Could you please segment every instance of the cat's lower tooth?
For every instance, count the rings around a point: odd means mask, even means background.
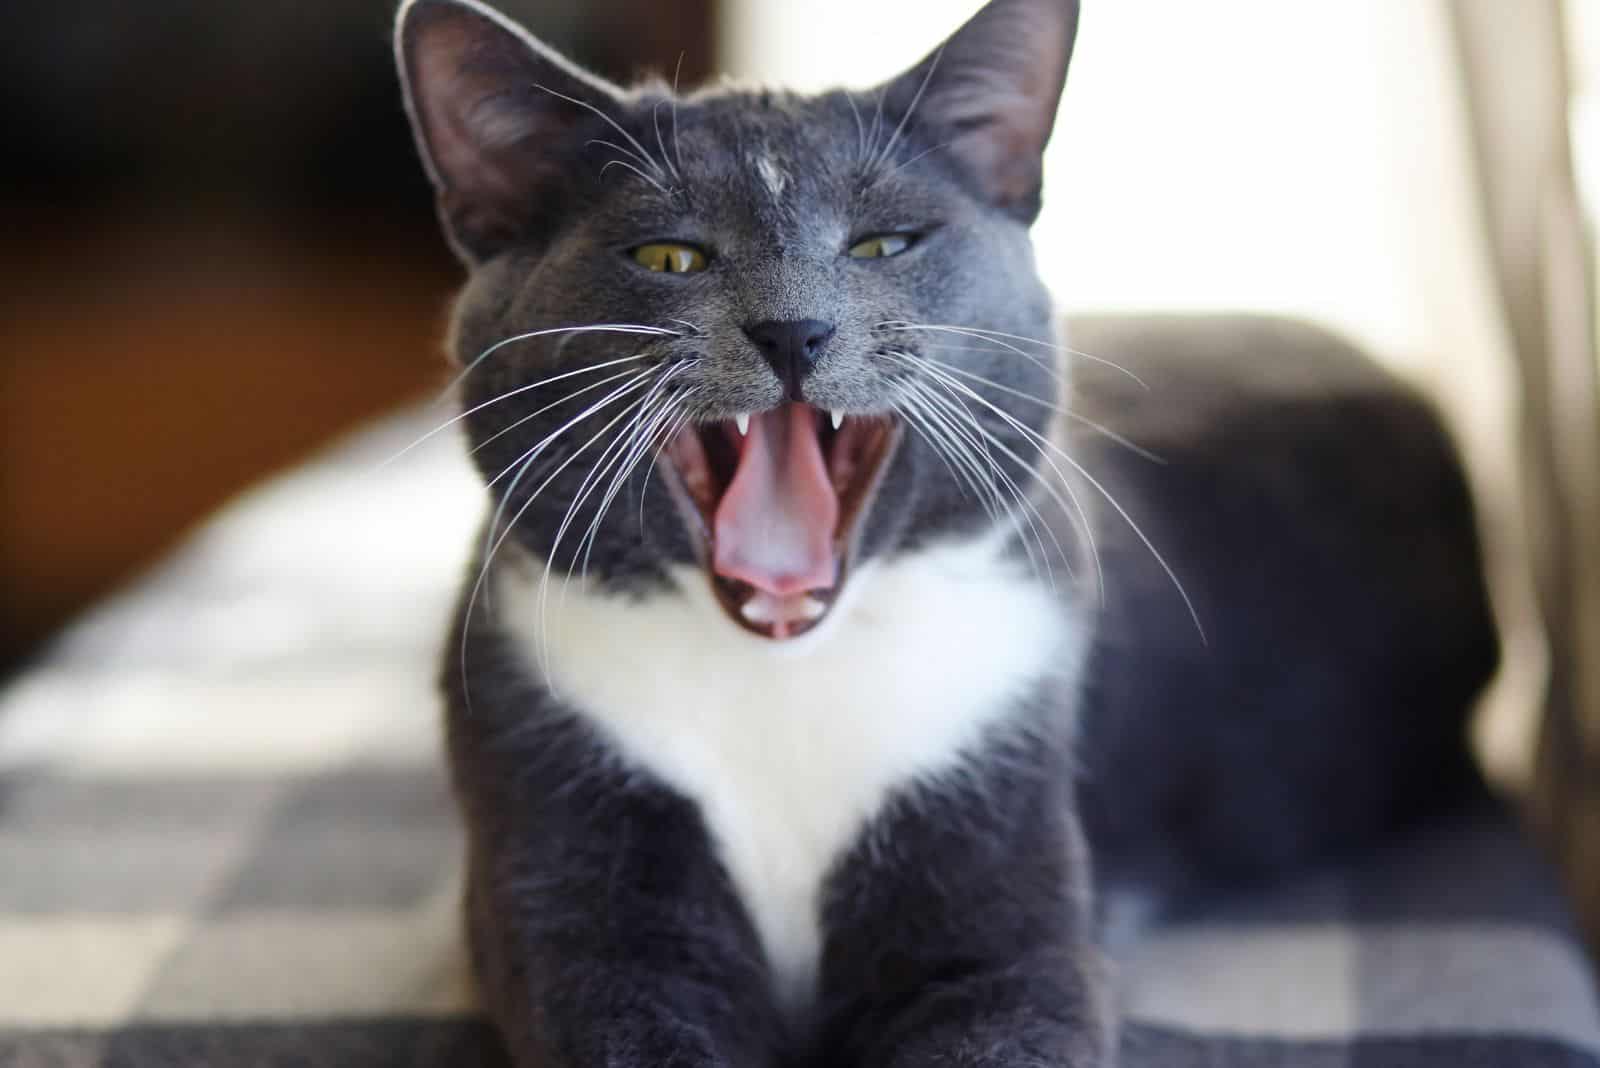
[[[740,414],[735,416],[735,422],[739,433],[742,437],[748,433],[750,418],[749,414]]]
[[[799,603],[801,617],[808,621],[816,620],[824,613],[826,606],[823,602],[811,597],[806,597]]]
[[[841,426],[844,419],[844,414],[838,410],[832,410],[830,412],[833,429],[838,430]]]

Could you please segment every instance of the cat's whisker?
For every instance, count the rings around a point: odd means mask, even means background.
[[[511,493],[540,454],[542,448],[617,397],[613,394],[570,422],[540,445],[529,451],[510,487],[502,496],[502,500],[486,530],[484,557],[465,604],[459,656],[464,696],[470,710],[470,689],[466,674],[468,629],[479,597],[483,595],[486,605],[488,600],[485,584],[495,556],[518,522],[548,485],[612,425],[640,402],[634,402],[623,409],[621,413],[563,461],[560,467],[550,473],[521,506],[499,535],[495,536],[507,501],[511,499]],[[548,673],[547,657],[543,665]]]
[[[672,117],[673,152],[681,182],[681,146],[679,138],[678,107],[679,98],[678,93],[682,67],[686,52],[681,50],[676,64],[672,86],[671,119]]]
[[[625,370],[578,388],[522,417],[485,438],[472,448],[469,454],[475,454],[499,438],[515,430],[526,423],[584,394],[631,375],[638,375],[650,373]]]
[[[601,406],[643,385],[653,372],[653,367],[627,373],[628,377],[621,386],[597,404]],[[563,427],[531,447],[529,451],[540,450],[555,440],[569,427]],[[492,488],[511,468],[509,467],[487,481],[487,487]],[[514,467],[522,461],[520,456],[510,467]],[[580,414],[576,419],[580,420],[590,413]]]
[[[945,141],[926,149],[907,160],[898,164],[881,175],[873,182],[876,184],[898,173],[937,151],[950,147],[955,142]]]
[[[918,324],[905,321],[886,321],[877,325],[884,328],[910,330],[949,331],[999,344],[1001,339],[1035,345],[1081,359],[1103,365],[1125,376],[1147,391],[1151,388],[1139,375],[1112,360],[1053,342],[1021,335],[966,326],[956,326],[945,324]],[[1003,345],[1012,351],[1021,351],[1010,345]]]
[[[468,604],[469,612],[497,552],[513,531],[520,520],[556,478],[614,426],[644,403],[641,399],[632,401],[625,406],[593,435],[575,450],[538,485],[496,537],[506,504],[513,496],[515,487],[521,476],[521,471],[502,495],[502,500],[487,531],[486,539],[493,537]],[[557,434],[564,433],[594,412],[618,398],[615,393],[611,398],[601,402],[567,424]],[[548,674],[548,661],[544,665]]]
[[[681,176],[668,153],[662,137],[659,120],[659,111],[666,101],[657,101],[652,110],[652,123],[662,159],[672,174],[675,180],[681,184],[683,180]]]
[[[546,593],[557,555],[568,531],[577,519],[583,505],[600,486],[605,477],[626,455],[629,443],[638,431],[639,423],[651,410],[651,394],[647,394],[640,404],[631,409],[631,422],[605,445],[574,491],[561,521],[558,525],[547,557],[541,589],[540,605],[541,619],[546,617]],[[569,581],[577,562],[577,554],[582,546],[582,541],[574,551],[566,574]]]
[[[470,361],[439,393],[430,404],[436,406],[452,395],[454,391],[478,366],[495,353],[512,344],[543,337],[560,335],[562,346],[574,336],[589,333],[616,333],[663,337],[681,336],[677,331],[642,324],[620,323],[600,323],[542,329],[523,333],[504,338],[490,345]]]
[[[900,404],[897,409],[928,443],[953,477],[969,488],[974,497],[992,519],[998,520],[999,516],[993,504],[993,492],[967,450],[963,448],[944,430],[934,424],[926,413],[926,401],[911,390],[909,382],[902,382],[900,392]]]
[[[599,479],[606,471],[631,472],[631,460],[642,435],[648,430],[653,433],[657,420],[671,408],[671,398],[663,396],[663,390],[684,366],[680,364],[662,376],[645,395],[643,406],[636,413],[633,421],[624,433],[618,435],[617,441],[625,443],[618,452],[618,461],[614,468],[608,464],[597,476],[592,470],[590,474]],[[591,547],[599,526],[616,492],[617,485],[614,479],[597,507],[589,527],[574,553],[574,564],[577,551],[583,551],[586,543]],[[599,484],[598,480],[574,502],[573,512]],[[558,530],[556,544],[560,543],[565,530]],[[570,583],[573,567],[569,565],[566,582]],[[586,576],[588,556],[586,552],[584,571]],[[567,587],[563,585],[563,599]],[[552,562],[555,554],[553,548],[551,555]]]
[[[976,465],[969,455],[970,449],[953,441],[948,432],[935,426],[926,410],[926,402],[902,391],[898,402],[892,402],[892,406],[902,419],[915,430],[954,479],[966,487],[992,520],[998,522],[1002,511],[990,498],[994,491],[988,486],[988,480],[972,475],[971,470]],[[1038,567],[1032,551],[1013,522],[1028,554],[1030,565],[1037,575]]]
[[[888,160],[923,96],[942,57],[944,49],[942,45],[934,54],[927,70],[905,113],[901,118],[882,150],[869,161],[866,168],[869,173]]]
[[[647,376],[641,375],[592,405],[529,449],[524,455],[530,459],[539,455],[547,448],[585,420],[644,384]],[[509,471],[516,469],[517,473],[502,494],[485,535],[486,550],[491,557],[493,548],[497,548],[500,541],[494,541],[492,548],[488,542],[499,531],[504,513],[529,466],[520,458],[487,483],[490,488]],[[530,504],[540,492],[564,468],[565,463],[550,474],[529,499]],[[566,463],[572,462],[570,456]]]
[[[854,118],[858,133],[858,161],[864,165],[866,157],[866,136],[865,127],[858,107],[855,102],[853,93],[845,91],[843,95],[847,104],[850,108]]]
[[[949,372],[979,383],[1000,392],[1029,401],[1088,427],[1139,456],[1155,464],[1166,465],[1166,459],[1136,444],[1124,436],[1068,407],[1046,400],[1026,391],[1015,388],[940,360],[929,358],[932,362]]]
[[[598,138],[593,138],[585,143],[585,147],[600,146],[610,149],[643,168],[656,172],[661,177],[659,169],[653,160],[643,157],[626,147],[608,139]]]
[[[647,149],[641,144],[621,125],[603,110],[588,102],[562,93],[538,83],[534,83],[534,87],[560,99],[584,108],[599,117],[619,133],[632,147],[647,165],[660,172],[661,168],[652,159]]]
[[[612,366],[645,359],[646,353],[637,353],[632,355],[569,371],[511,389],[460,413],[437,425],[376,465],[374,470],[381,470],[444,431],[466,419],[477,412],[515,396],[565,379],[595,372]]]
[[[585,475],[568,506],[558,527],[548,553],[539,592],[540,633],[547,632],[548,610],[548,593],[555,562],[567,532],[580,513],[583,505],[600,486],[608,474],[632,471],[627,459],[633,454],[633,444],[641,432],[641,428],[655,419],[661,408],[670,407],[670,399],[660,400],[658,390],[681,368],[681,364],[658,380],[640,401],[630,406],[626,414],[631,416],[630,425],[612,437]],[[585,541],[590,542],[615,494],[609,491],[595,509],[595,516],[586,535],[572,551],[562,589],[563,605],[580,552],[585,552]],[[651,410],[659,402],[660,408]]]
[[[697,386],[685,392],[680,399],[681,414],[677,418],[662,434],[640,488],[638,511],[638,526],[642,533],[644,529],[644,518],[645,500],[656,467],[662,453],[673,439],[693,417],[693,413],[688,404],[693,395],[699,391]]]
[[[1014,513],[1000,497],[995,475],[1003,475],[984,446],[963,429],[957,429],[945,415],[934,410],[919,383],[909,380],[902,385],[912,393],[904,398],[912,404],[907,413],[916,413],[918,428],[926,440],[938,450],[947,449],[960,460],[964,468],[962,480],[972,487],[990,518],[998,523],[1003,517],[1009,522],[1023,545],[1035,574],[1039,573],[1039,564]],[[990,471],[981,471],[976,457],[981,454]],[[955,473],[947,459],[946,467]],[[936,440],[946,443],[942,447],[936,444]]]
[[[965,404],[954,397],[943,399],[943,406],[959,421],[965,424],[970,433],[981,438],[984,443],[983,452],[995,475],[1003,483],[1009,494],[1022,512],[1039,550],[1040,558],[1044,561],[1046,576],[1052,588],[1055,589],[1055,573],[1049,562],[1049,556],[1040,533],[1040,526],[1048,537],[1069,578],[1074,576],[1074,568],[1052,525],[1046,520],[1030,495],[994,458],[989,448],[989,442],[998,443],[996,438],[983,427],[979,419]],[[1013,454],[1010,458],[1015,462],[1031,477],[1033,473],[1032,465],[1022,464]],[[929,399],[938,407],[942,399],[933,391]]]
[[[1045,450],[1056,454],[1067,463],[1102,496],[1132,530],[1169,578],[1182,599],[1203,643],[1207,641],[1205,631],[1191,598],[1169,564],[1125,509],[1108,490],[1073,458],[1055,444],[1022,423],[963,384],[935,369],[930,369],[930,373],[948,380],[952,385],[989,408],[1015,429],[1034,441],[1037,448],[1065,482],[1065,478],[1050,460]]]
[[[883,120],[883,108],[885,96],[887,91],[886,87],[880,87],[877,93],[875,112],[869,135],[869,159],[876,155],[877,143]]]
[[[600,527],[609,511],[613,502],[647,455],[658,452],[654,445],[663,428],[677,418],[678,410],[673,398],[667,397],[648,419],[642,418],[636,424],[639,428],[628,448],[627,456],[613,475],[611,483],[601,500],[584,538],[577,547],[583,554],[579,575],[586,579],[590,560]],[[570,565],[563,588],[563,599],[573,574]]]
[[[637,175],[642,180],[652,186],[664,196],[670,196],[667,188],[655,179],[648,175],[636,165],[621,159],[614,159],[609,161],[602,166],[598,177],[603,179],[605,173],[611,166],[621,166]]]
[[[652,422],[646,433],[640,440],[639,448],[643,450],[633,467],[643,460],[645,454],[650,455],[650,463],[644,475],[645,485],[653,475],[660,453],[688,417],[687,400],[699,391],[697,387],[688,390],[671,399],[661,408],[660,417]],[[614,492],[620,492],[631,473],[631,469],[616,486]],[[586,550],[582,574],[587,575],[588,553]],[[641,509],[640,524],[642,529],[643,490],[641,487]],[[609,507],[611,494],[609,492],[603,505]],[[593,535],[591,535],[590,550],[593,545]]]
[[[1035,472],[1035,484],[1045,491],[1068,518],[1076,515],[1096,568],[1097,591],[1103,604],[1105,588],[1103,568],[1090,520],[1070,481],[1049,456],[1041,451],[1031,437],[1031,430],[958,381],[939,372],[927,361],[907,354],[898,354],[909,366],[920,368],[933,383],[941,386],[950,397],[959,399],[958,391],[969,396],[1002,417],[1012,429],[1024,432],[1023,441],[1035,449],[1058,477],[1066,498],[1047,480],[1038,476],[1037,465],[1027,461],[974,419],[974,424],[991,445],[1025,470]]]
[[[1002,340],[993,339],[965,328],[930,324],[915,324],[903,321],[887,321],[877,324],[878,327],[899,332],[912,331],[925,331],[947,333],[963,336],[984,342],[998,349],[1012,352],[1028,360],[1058,380],[1061,380],[1061,371],[1054,362]]]
[[[984,427],[966,405],[955,397],[945,398],[918,382],[917,387],[924,391],[933,406],[942,408],[965,427],[968,434],[980,441],[984,457],[995,475],[1004,485],[1021,510],[1039,548],[1040,555],[1046,559],[1046,569],[1053,589],[1054,585],[1054,573],[1048,564],[1048,556],[1034,518],[1042,524],[1070,577],[1072,565],[1053,529],[1019,485],[999,464],[990,451],[991,446],[999,449],[1017,464],[1023,471],[1032,473],[1033,467],[1025,462]],[[1013,516],[1012,521],[1020,539],[1024,537]]]

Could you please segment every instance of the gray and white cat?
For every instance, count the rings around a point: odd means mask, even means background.
[[[1462,712],[1494,662],[1466,496],[1446,441],[1428,411],[1331,338],[1270,322],[1164,320],[1133,326],[1088,322],[1074,341],[1123,365],[1092,387],[1066,390],[1069,358],[1029,249],[1042,165],[1077,26],[1074,0],[994,0],[913,70],[872,92],[616,88],[582,71],[473,0],[410,0],[401,11],[396,46],[410,112],[450,241],[471,272],[452,324],[470,447],[490,489],[490,518],[461,598],[444,670],[452,767],[469,829],[469,935],[486,1002],[517,1065],[1108,1065],[1115,1057],[1114,997],[1097,939],[1089,842],[1104,884],[1163,898],[1266,875],[1362,841],[1473,785],[1459,739]],[[1099,435],[1073,440],[1064,421],[1070,399],[1083,425],[1115,420],[1160,462]]]

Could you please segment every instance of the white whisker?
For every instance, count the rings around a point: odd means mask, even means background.
[[[920,383],[915,383],[919,389],[924,391],[929,402],[936,407],[942,407],[949,415],[965,425],[968,434],[980,441],[985,460],[1021,510],[1044,560],[1050,583],[1054,588],[1054,573],[1048,563],[1048,557],[1034,517],[1042,524],[1068,573],[1072,574],[1072,565],[1053,529],[1015,480],[1002,468],[989,451],[991,446],[999,450],[1015,462],[1022,470],[1032,474],[1034,469],[987,430],[961,400],[953,395],[948,398],[941,397]],[[1013,526],[1026,549],[1026,539],[1012,514]],[[1057,499],[1057,503],[1065,509],[1065,503]]]
[[[636,377],[650,372],[640,371],[624,370],[574,390],[528,414],[523,416],[480,441],[469,451],[469,455],[475,454],[499,438],[532,420],[584,394],[631,375]]]
[[[964,465],[977,470],[975,456],[980,455],[991,471],[979,473],[977,477],[982,486],[981,492],[974,487],[988,514],[997,522],[1003,517],[1009,522],[1022,544],[1035,574],[1039,574],[1039,563],[1017,519],[1016,513],[1000,499],[995,476],[1005,477],[986,447],[963,428],[956,430],[947,416],[934,410],[919,383],[908,381],[901,384],[912,391],[912,395],[902,397],[915,406],[903,412],[908,416],[915,414],[919,431],[938,451],[941,447],[936,442],[936,438],[945,442],[942,447],[960,459]],[[973,476],[963,474],[962,480],[971,486]],[[946,467],[954,472],[947,459]],[[992,502],[984,497],[993,497]]]
[[[573,336],[588,333],[616,333],[640,335],[676,337],[682,335],[677,331],[640,324],[616,323],[605,323],[543,329],[519,334],[502,339],[489,346],[466,365],[464,369],[430,402],[436,406],[450,396],[453,392],[478,365],[498,351],[511,344],[547,336],[563,335],[563,344]]]
[[[866,150],[867,148],[865,127],[859,110],[854,99],[854,94],[848,91],[844,91],[843,95],[854,117],[858,132],[858,159],[862,164],[865,171]]]
[[[486,552],[467,600],[463,619],[470,622],[477,599],[484,590],[484,585],[495,555],[521,518],[556,477],[613,425],[642,401],[633,401],[574,452],[532,492],[496,538],[495,533],[511,492],[539,453],[539,449],[530,450],[528,458],[503,496],[502,501],[486,531]],[[556,433],[563,433],[591,414],[617,398],[621,391],[591,407]],[[464,696],[467,692],[466,657],[467,625],[463,625],[460,654]],[[544,444],[555,439],[552,435]],[[548,661],[543,665],[548,669]]]
[[[943,45],[934,54],[928,68],[911,102],[881,152],[877,153],[868,163],[866,168],[869,172],[890,158],[892,152],[928,86],[943,54]]]
[[[981,333],[975,332],[966,328],[940,325],[907,323],[892,321],[878,324],[881,327],[897,331],[930,331],[954,334],[986,342],[995,348],[1012,352],[1030,361],[1058,380],[1062,377],[1060,369],[1051,361],[1002,340],[987,337]]]
[[[569,378],[598,371],[611,366],[645,359],[647,354],[637,353],[632,355],[566,372],[517,387],[472,407],[439,424],[378,464],[375,469],[380,470],[444,431],[481,410],[520,394]]]
[[[1047,461],[1046,449],[1057,454],[1094,488],[1119,515],[1139,539],[1165,573],[1181,597],[1201,638],[1202,644],[1207,641],[1205,631],[1192,601],[1175,572],[1124,508],[1104,486],[1063,450],[963,384],[930,366],[930,374],[946,379],[952,386],[967,394],[993,411],[1015,429],[1034,441]],[[1059,477],[1066,478],[1056,469]]]
[[[656,449],[640,489],[638,516],[639,527],[642,533],[644,527],[644,518],[645,498],[652,480],[654,471],[662,453],[674,438],[693,417],[693,413],[688,406],[688,401],[698,390],[697,386],[685,392],[680,399],[682,411],[676,422],[663,433],[659,444]]]
[[[636,165],[621,159],[613,159],[603,165],[598,176],[603,179],[605,173],[611,166],[621,166],[632,172],[659,191],[663,196],[670,196],[668,190],[659,182],[648,175]]]
[[[940,324],[917,324],[904,321],[887,321],[877,325],[891,329],[949,331],[978,339],[991,341],[998,345],[1003,343],[998,338],[1035,345],[1103,365],[1127,377],[1147,391],[1151,388],[1142,378],[1127,368],[1108,359],[1052,342],[1015,334],[972,327]],[[1026,355],[1012,345],[1003,345],[1009,350]]]
[[[604,111],[589,102],[566,95],[541,84],[535,83],[534,87],[561,99],[586,109],[607,123],[627,140],[647,164],[660,171],[659,166],[655,164],[647,150],[623,127]]]
[[[896,174],[935,152],[949,147],[954,141],[944,141],[918,153],[914,156],[890,169],[879,177],[879,182]]]
[[[659,110],[667,101],[657,101],[652,110],[652,123],[662,159],[677,181],[682,184],[682,177],[675,167],[663,141],[659,121]]]
[[[676,165],[679,170],[681,182],[681,147],[679,137],[678,108],[678,100],[679,80],[686,51],[680,51],[675,70],[672,88],[672,109],[671,113],[674,144],[673,149]]]
[[[1126,448],[1142,458],[1157,464],[1165,465],[1167,461],[1159,455],[1145,449],[1111,429],[1069,408],[1041,398],[1029,392],[1011,387],[991,379],[940,360],[928,358],[932,362],[947,371],[987,386],[1000,392],[1026,400],[1087,426],[1114,442]]]
[[[1017,463],[1021,469],[1036,472],[1035,484],[1045,491],[1068,518],[1076,512],[1088,548],[1095,564],[1098,595],[1103,604],[1105,588],[1103,568],[1090,520],[1070,482],[1049,457],[1041,452],[1040,456],[1052,469],[1061,481],[1061,488],[1066,494],[1066,501],[1051,483],[1037,476],[1036,466],[1028,462],[980,425],[980,429],[992,447]],[[890,354],[899,356],[908,366],[921,369],[934,383],[943,385],[947,393],[954,397],[953,386],[998,414],[1016,429],[1031,434],[1029,429],[955,379],[951,379],[935,370],[929,362],[907,354]],[[1038,451],[1037,446],[1026,435],[1024,439]]]

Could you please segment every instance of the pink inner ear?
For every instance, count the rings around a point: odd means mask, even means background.
[[[493,104],[494,80],[468,70],[474,37],[467,25],[443,21],[422,27],[412,45],[414,104],[437,180],[448,190],[471,196],[502,196],[511,193],[510,177],[492,163],[492,149],[508,141],[508,119]]]
[[[409,8],[413,13],[402,27],[402,51],[409,100],[419,139],[439,195],[441,213],[458,252],[470,260],[489,254],[529,228],[547,197],[541,195],[544,185],[567,165],[571,148],[563,138],[585,117],[578,106],[533,87],[548,84],[573,97],[610,97],[609,87],[590,79],[516,30],[468,8],[453,4]]]

